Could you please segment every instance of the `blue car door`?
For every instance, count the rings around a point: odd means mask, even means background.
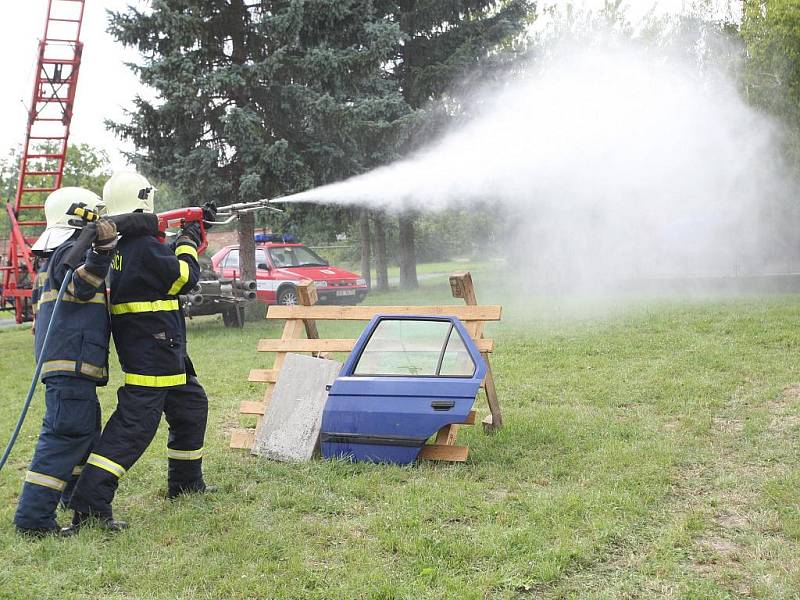
[[[321,449],[323,457],[349,457],[355,460],[406,464],[415,460],[426,440],[446,425],[466,421],[487,369],[485,362],[459,319],[451,317],[402,316],[381,315],[374,318],[361,335],[330,390],[323,414],[321,433]]]

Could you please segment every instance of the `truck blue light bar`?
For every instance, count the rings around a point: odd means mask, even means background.
[[[298,243],[297,239],[293,234],[277,233],[259,233],[254,236],[255,242],[260,243]]]

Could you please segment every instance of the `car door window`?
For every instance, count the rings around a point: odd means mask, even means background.
[[[453,329],[450,334],[447,345],[444,352],[439,372],[439,376],[462,377],[472,377],[475,369],[475,366],[464,342],[457,330]]]
[[[239,250],[231,250],[225,260],[223,264],[223,268],[228,269],[239,269]]]
[[[273,264],[278,268],[284,268],[293,266],[293,257],[287,248],[270,248],[270,254]]]
[[[292,267],[317,266],[327,266],[328,262],[308,248],[301,246],[288,246],[271,248],[269,250],[274,265],[279,268]]]
[[[474,371],[475,366],[459,334],[449,321],[398,319],[384,319],[378,324],[363,350],[353,371],[354,376],[460,376],[470,377]]]
[[[256,249],[256,264],[257,268],[264,269],[268,266],[267,258],[266,253],[263,249]]]

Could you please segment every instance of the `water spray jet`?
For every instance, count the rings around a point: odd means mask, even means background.
[[[349,179],[271,201],[282,204],[301,202],[360,206],[396,214],[407,210],[430,211],[488,205],[511,215],[516,229],[507,238],[506,252],[525,259],[518,265],[534,281],[605,288],[623,279],[723,275],[769,269],[786,260],[798,218],[788,199],[795,189],[778,161],[778,131],[774,124],[748,106],[727,74],[705,63],[702,69],[688,57],[658,54],[632,44],[586,48],[561,48],[546,61],[528,66],[526,75],[480,95],[472,106],[475,117],[412,156]]]

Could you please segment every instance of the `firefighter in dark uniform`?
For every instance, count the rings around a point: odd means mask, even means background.
[[[110,301],[111,325],[118,356],[125,375],[125,383],[118,391],[118,404],[87,462],[70,503],[74,511],[73,530],[92,517],[108,530],[125,527],[113,519],[112,502],[120,479],[136,462],[153,439],[163,412],[169,426],[168,450],[168,495],[171,499],[185,492],[206,492],[202,471],[203,448],[209,402],[187,355],[185,320],[178,296],[194,288],[199,278],[197,247],[201,242],[199,224],[187,224],[173,244],[166,244],[154,235],[121,236],[112,266]],[[103,195],[108,213],[112,215],[137,211],[153,213],[153,189],[143,176],[132,173],[117,173],[106,184]]]
[[[66,214],[73,204],[94,211],[101,200],[96,194],[82,188],[66,187],[51,193],[45,203],[47,227],[31,249],[46,260],[36,278],[32,298],[35,315],[35,351],[38,361],[54,309],[55,300],[68,268],[65,260],[75,268],[60,307],[54,333],[49,336],[41,371],[41,379],[46,384],[45,399],[46,410],[34,455],[26,476],[14,519],[18,532],[34,536],[59,533],[55,510],[72,479],[79,474],[92,445],[100,433],[100,407],[95,387],[106,385],[108,377],[109,321],[105,281],[117,241],[117,232],[113,222],[103,219],[91,226],[95,239],[92,250],[82,251],[75,246],[84,222]]]

